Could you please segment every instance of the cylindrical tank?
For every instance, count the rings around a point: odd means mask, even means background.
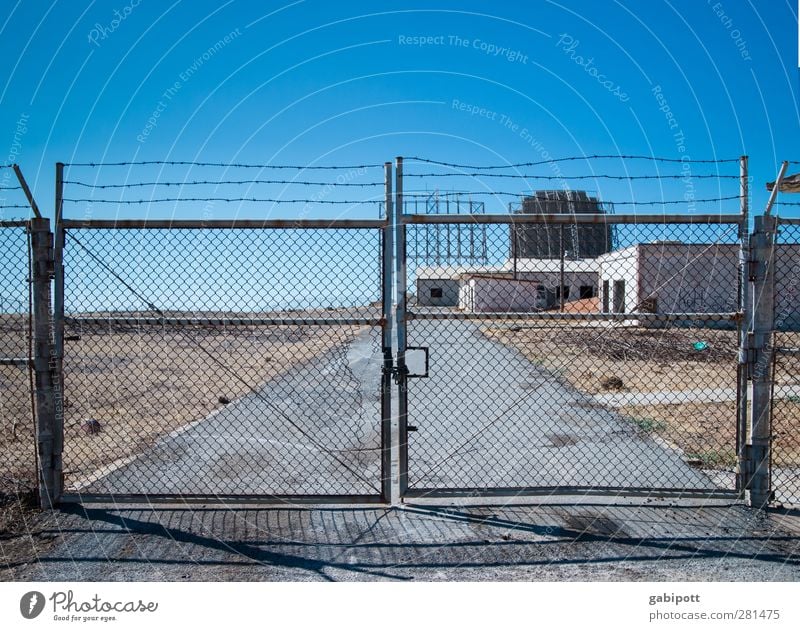
[[[613,227],[610,223],[590,224],[520,224],[512,234],[511,248],[518,258],[557,259],[561,257],[561,248],[564,247],[564,256],[568,259],[594,258],[613,249]],[[548,190],[550,191],[537,191],[532,195],[523,198],[521,212],[525,214],[605,214],[605,210],[597,198],[589,196],[583,191]]]

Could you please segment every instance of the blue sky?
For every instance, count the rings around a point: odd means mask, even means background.
[[[54,163],[147,160],[194,160],[283,164],[380,164],[400,154],[468,164],[500,164],[596,154],[636,154],[713,159],[750,155],[754,212],[766,202],[765,186],[783,159],[800,159],[800,111],[798,107],[797,3],[793,0],[714,0],[467,2],[244,2],[124,0],[105,2],[4,2],[0,11],[2,161],[12,154],[22,166],[44,211],[52,216]],[[115,204],[67,204],[66,216],[231,217],[298,216],[303,205],[195,203],[119,206]],[[335,173],[109,167],[101,169],[69,169],[67,178],[97,183],[287,176],[329,182]],[[380,186],[323,193],[322,186],[257,186],[130,190],[123,199],[159,197],[165,193],[282,198],[379,199]],[[584,187],[612,201],[683,199],[688,185],[680,180],[630,182],[585,180]],[[681,173],[681,165],[592,160],[520,170],[541,175]],[[545,183],[460,177],[409,179],[407,188],[514,192],[549,186]],[[692,194],[697,198],[737,195],[736,180],[697,180]],[[331,206],[310,210],[312,216],[371,216],[373,207]],[[737,203],[649,208],[652,212],[738,210]],[[737,164],[692,165],[692,174],[738,174]],[[380,168],[350,174],[354,183],[380,182]],[[408,164],[408,173],[449,172],[421,164]],[[66,197],[85,198],[92,191],[71,186]],[[488,196],[487,206],[496,210],[508,199]],[[788,206],[781,214],[799,214]]]

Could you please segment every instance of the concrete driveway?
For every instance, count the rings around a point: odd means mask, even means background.
[[[638,428],[635,424],[524,357],[520,352],[483,336],[480,323],[460,320],[411,321],[408,344],[430,347],[430,377],[410,380],[409,389],[409,423],[418,430],[410,434],[409,480],[412,488],[555,486],[677,488],[715,488],[714,483],[702,472],[687,465],[680,452]],[[238,399],[216,413],[163,438],[150,450],[81,486],[79,491],[103,493],[299,494],[375,494],[379,492],[380,344],[377,329],[365,331],[353,340],[290,370],[250,395]]]
[[[413,320],[409,327],[409,345],[430,347],[430,377],[412,380],[409,386],[409,424],[418,428],[409,438],[409,486],[422,488],[522,486],[597,486],[665,488],[715,488],[707,476],[686,464],[681,453],[639,428],[636,424],[570,386],[566,381],[530,361],[518,351],[488,338],[481,331],[481,323],[462,320]]]
[[[379,329],[367,329],[348,344],[340,344],[324,354],[292,367],[251,394],[238,399],[208,417],[186,426],[164,437],[143,453],[85,481],[77,490],[85,493],[220,494],[378,494],[380,490],[380,374],[381,364]]]

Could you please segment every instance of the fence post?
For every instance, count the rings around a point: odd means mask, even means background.
[[[382,239],[383,253],[382,302],[383,312],[382,341],[383,363],[381,403],[382,402],[381,442],[382,452],[382,495],[385,502],[392,502],[392,404],[391,392],[393,367],[392,344],[392,322],[394,279],[394,214],[392,194],[392,163],[387,161],[384,165],[385,191],[385,215],[386,225],[383,230]]]
[[[769,215],[755,217],[755,228],[750,242],[751,258],[751,269],[750,276],[753,282],[752,315],[749,337],[750,363],[751,367],[749,437],[747,445],[747,467],[751,506],[762,508],[772,500],[770,463],[771,433],[772,357],[773,349],[771,340],[774,327],[774,246],[776,226],[776,217]]]
[[[740,161],[740,195],[739,258],[739,300],[738,309],[741,315],[737,326],[738,340],[737,389],[737,414],[736,437],[737,468],[736,489],[743,497],[747,484],[747,467],[748,409],[749,369],[748,357],[749,333],[752,320],[752,303],[750,299],[750,260],[749,193],[748,156],[741,156]]]
[[[408,429],[407,368],[405,358],[407,343],[406,301],[407,297],[406,286],[406,229],[403,199],[403,157],[397,157],[395,175],[395,219],[397,228],[396,233],[396,298],[397,302],[395,314],[397,326],[397,367],[396,378],[398,386],[398,425],[399,493],[402,500],[408,486]]]
[[[63,255],[65,236],[63,225],[63,170],[65,166],[61,163],[56,163],[55,215],[54,236],[53,245],[54,271],[54,293],[53,316],[55,358],[59,377],[62,373],[61,369],[64,353],[64,284]]]
[[[50,324],[50,283],[53,271],[52,238],[48,219],[35,218],[30,221],[33,314],[33,363],[35,378],[35,414],[37,445],[37,462],[39,485],[39,499],[41,508],[50,509],[57,503],[61,493],[61,453],[57,415],[57,380],[53,356],[53,343]]]

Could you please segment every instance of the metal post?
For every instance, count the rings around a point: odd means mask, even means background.
[[[13,164],[12,166],[21,187],[36,218],[41,218],[42,216],[35,200],[20,168],[17,164]]]
[[[52,353],[53,349],[50,327],[50,280],[52,272],[52,250],[49,220],[37,218],[30,221],[31,256],[33,309],[33,364],[35,375],[35,409],[40,507],[48,510],[56,504],[60,495],[61,452],[57,442],[56,397]]]
[[[512,223],[510,227],[513,236],[512,241],[513,274],[513,279],[516,280],[518,279],[518,229],[516,225]]]
[[[775,216],[765,215],[755,218],[755,228],[751,241],[751,251],[753,290],[753,310],[749,348],[752,369],[750,391],[750,409],[749,438],[747,446],[747,475],[751,506],[762,507],[771,501],[770,445],[771,441],[771,374],[773,350],[771,340],[774,323],[774,243],[776,220]]]
[[[781,166],[776,180],[773,185],[764,213],[765,215],[769,215],[782,185],[782,181],[789,164],[788,161],[784,161]]]
[[[383,260],[382,305],[382,349],[383,355],[382,396],[381,400],[382,410],[381,435],[382,462],[382,497],[385,502],[391,502],[392,476],[392,417],[391,394],[393,361],[392,352],[392,323],[394,272],[394,214],[392,194],[392,162],[386,162],[384,166],[385,190],[386,225],[382,232]]]
[[[54,444],[57,456],[57,483],[60,491],[63,486],[62,459],[64,436],[63,390],[64,324],[65,307],[63,254],[65,237],[63,213],[64,163],[56,163],[56,184],[55,188],[54,231],[52,242],[53,252],[53,303],[52,307],[53,351],[51,361],[53,365],[54,373],[56,416],[56,422],[54,436]]]
[[[748,157],[743,155],[740,159],[740,196],[739,257],[739,301],[737,307],[741,314],[737,327],[738,342],[737,389],[737,415],[736,438],[737,467],[736,490],[743,495],[747,484],[747,470],[748,410],[748,342],[749,338],[748,334],[752,321],[752,304],[750,300],[750,286],[749,263],[750,259],[749,242],[749,200]]]
[[[397,369],[396,378],[398,386],[398,428],[399,494],[402,500],[408,487],[408,426],[407,369],[405,357],[407,342],[406,302],[407,298],[406,239],[406,222],[403,203],[403,157],[396,157],[395,184],[396,250],[396,303],[397,347]]]
[[[564,294],[565,282],[565,254],[564,231],[564,227],[563,223],[560,227],[560,271],[559,284],[560,282],[559,293],[560,298],[559,305],[560,314],[564,312],[564,306],[565,298]]]
[[[65,166],[61,163],[56,163],[56,172],[55,209],[54,244],[54,302],[53,306],[54,324],[54,341],[56,352],[56,359],[60,362],[63,356],[64,293],[63,254],[64,244],[63,209],[63,170]]]

